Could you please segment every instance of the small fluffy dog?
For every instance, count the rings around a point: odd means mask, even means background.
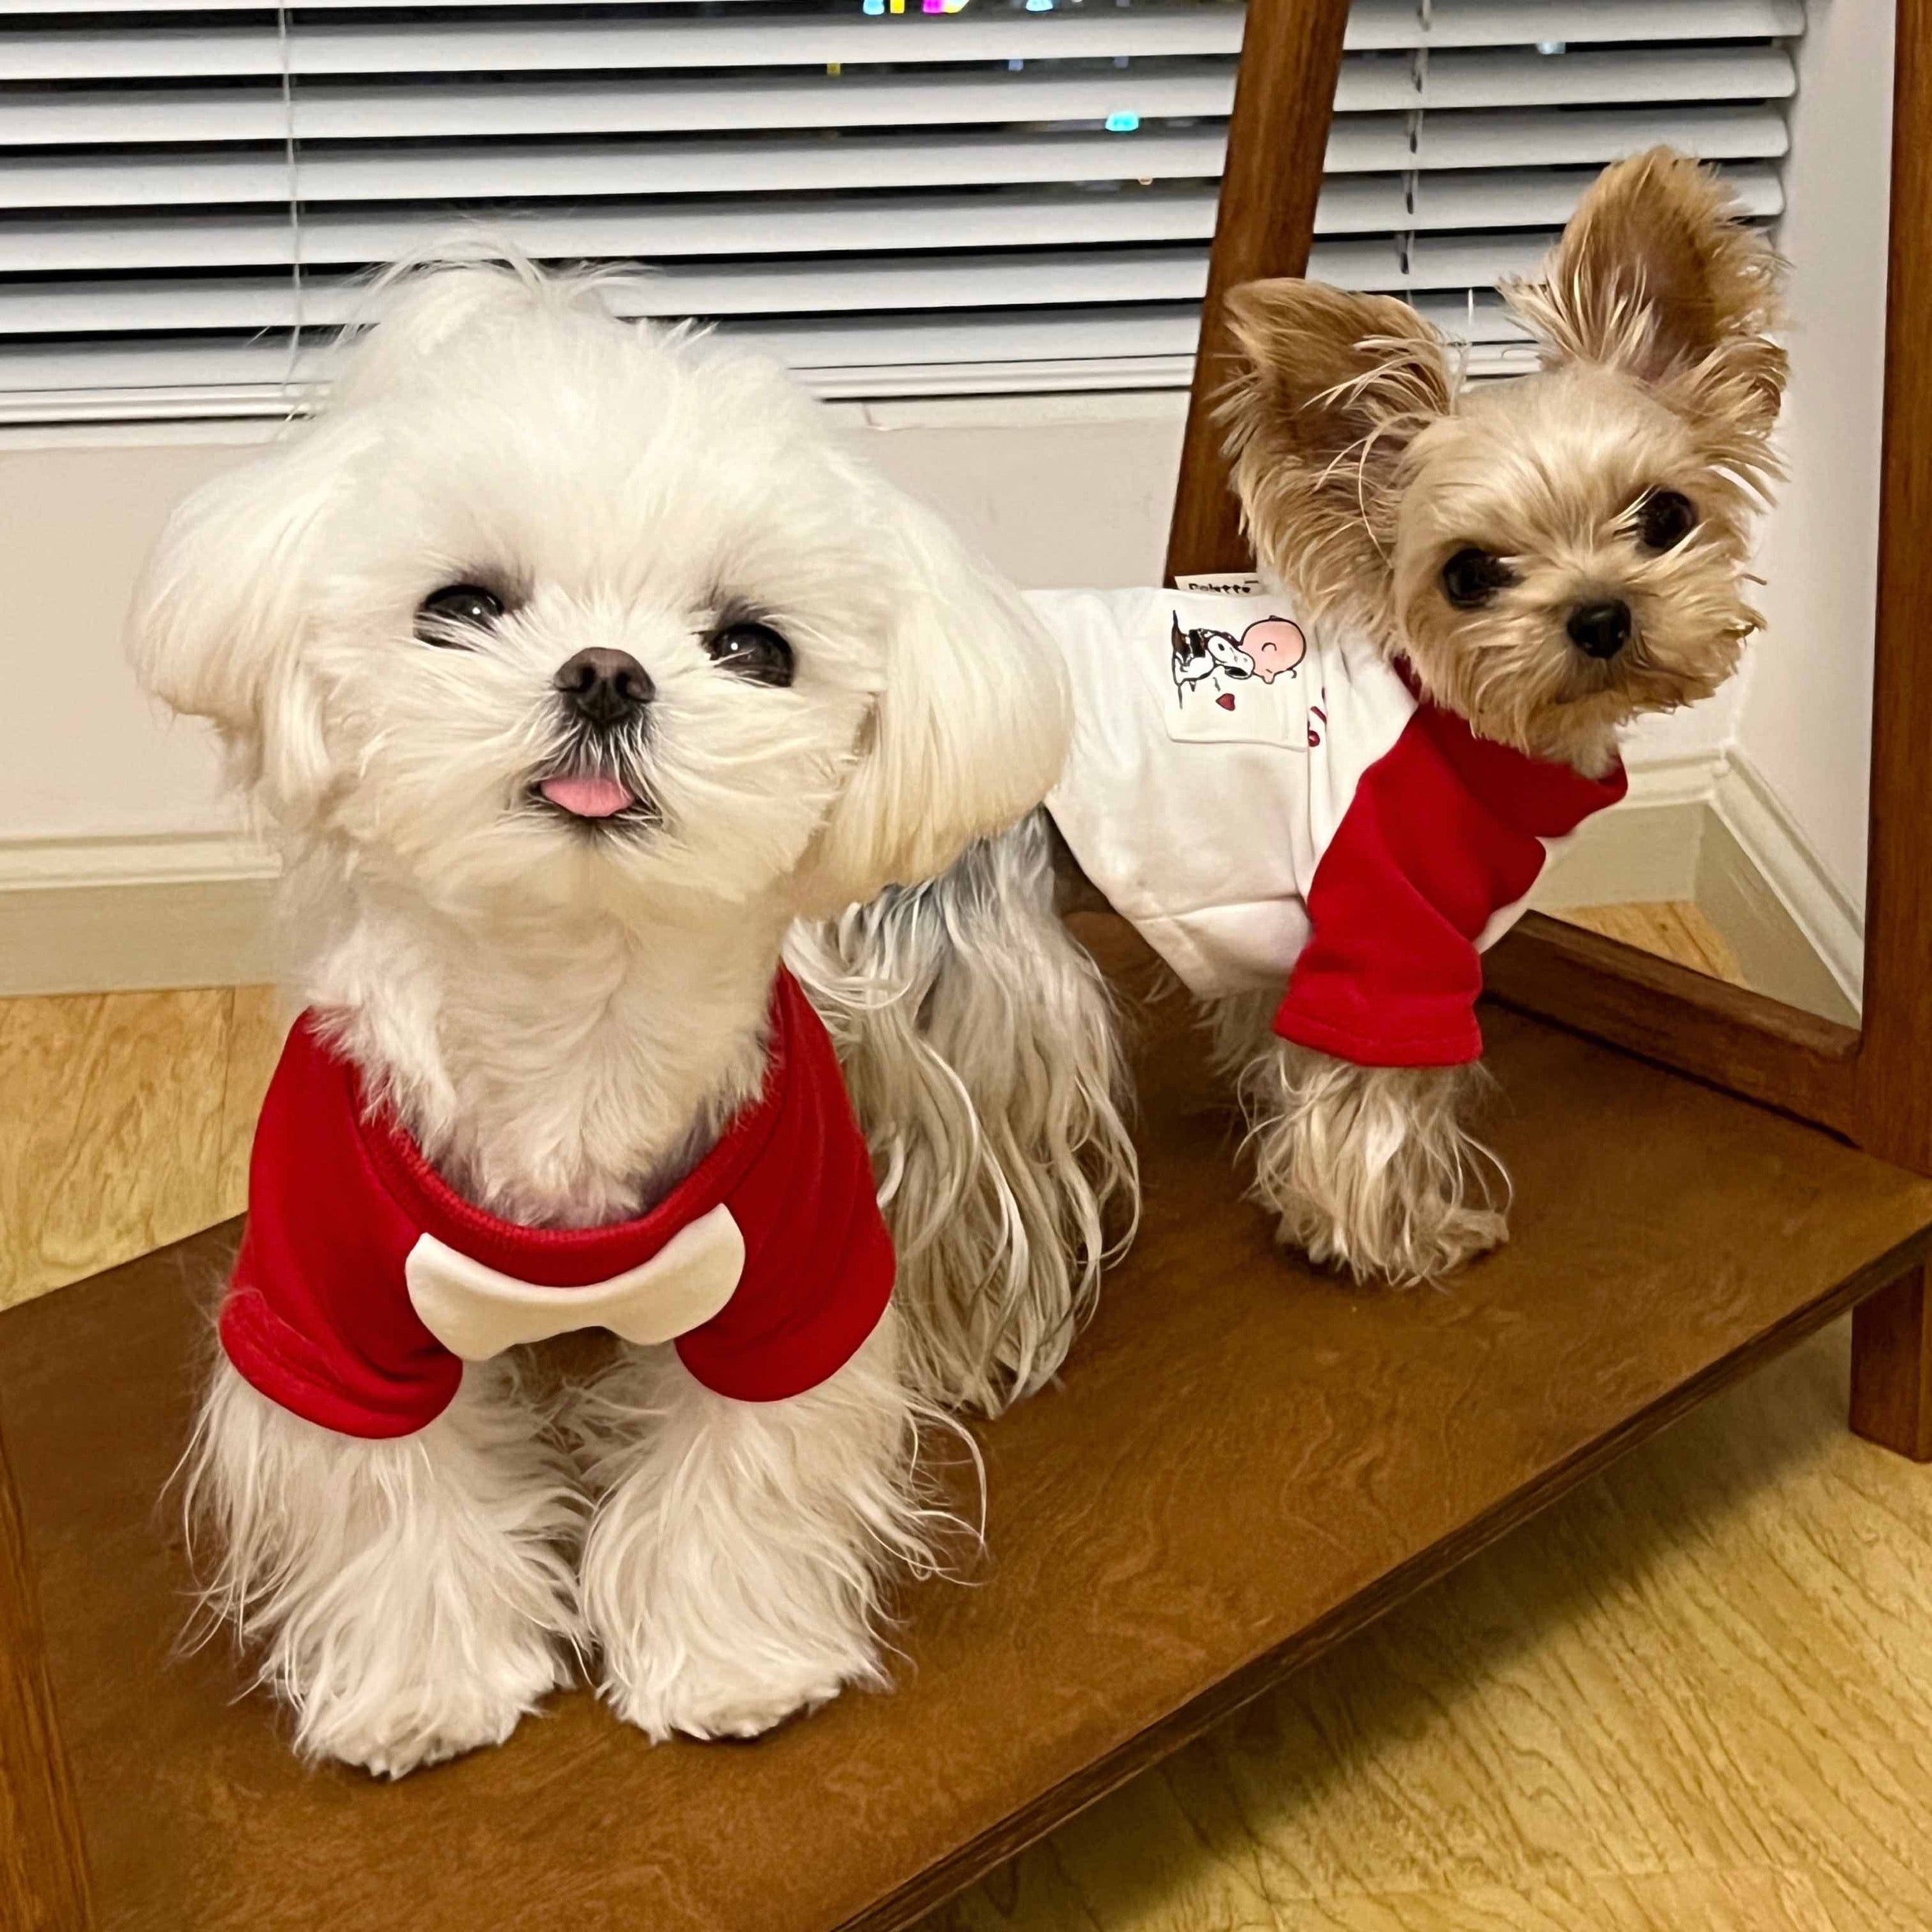
[[[220,1545],[206,1601],[260,1650],[260,1677],[288,1703],[301,1750],[393,1775],[502,1738],[589,1653],[612,1707],[650,1734],[750,1735],[881,1672],[876,1621],[890,1571],[925,1562],[933,1516],[914,1472],[922,1344],[892,1279],[870,1168],[824,1032],[779,962],[788,925],[933,873],[1038,800],[1066,752],[1067,706],[1026,610],[918,507],[870,475],[778,368],[696,336],[614,320],[593,285],[474,264],[406,278],[314,425],[188,501],[164,535],[134,621],[132,652],[152,689],[219,726],[235,780],[281,839],[305,931],[305,1002],[257,1132],[249,1227],[187,1467],[191,1523]],[[567,1409],[567,1439],[504,1350],[592,1324],[626,1338],[616,1363]]]
[[[1505,1236],[1468,1118],[1479,1089],[1478,951],[1509,922],[1555,840],[1622,792],[1617,734],[1633,717],[1694,702],[1728,678],[1758,618],[1745,599],[1750,516],[1775,471],[1769,443],[1786,374],[1775,327],[1778,262],[1712,173],[1663,149],[1610,167],[1582,202],[1541,279],[1504,292],[1542,346],[1539,373],[1464,387],[1443,342],[1404,302],[1288,279],[1248,284],[1230,298],[1243,369],[1223,405],[1237,490],[1269,590],[1239,597],[1178,592],[1054,593],[1036,597],[1073,671],[1074,754],[1043,813],[967,855],[948,879],[851,913],[818,938],[814,985],[829,1005],[853,986],[903,989],[926,1025],[841,1025],[862,1112],[903,1088],[911,1055],[936,1050],[977,1103],[984,1135],[932,1146],[900,1133],[899,1165],[936,1195],[944,1177],[998,1161],[1041,1203],[1021,1225],[1040,1307],[1077,1305],[1084,1288],[1040,1235],[1052,1225],[1091,1225],[1092,1179],[1112,1158],[1105,1107],[1117,1073],[1105,998],[1053,907],[1092,902],[1125,913],[1210,1008],[1217,1055],[1246,1106],[1257,1195],[1285,1241],[1363,1277],[1413,1283],[1450,1270]],[[1079,1130],[1046,1132],[1043,1095],[1081,1095]],[[973,1306],[973,1280],[950,1283],[955,1306]]]

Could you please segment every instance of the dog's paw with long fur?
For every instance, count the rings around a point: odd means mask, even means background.
[[[601,1653],[600,1691],[615,1712],[652,1737],[752,1737],[853,1686],[886,1686],[877,1632],[893,1574],[932,1569],[928,1539],[937,1521],[915,1478],[918,1428],[927,1413],[906,1384],[900,1321],[890,1308],[852,1360],[824,1383],[785,1401],[737,1402],[697,1383],[668,1349],[632,1350],[580,1400],[574,1421],[596,1504],[582,1560],[581,1592],[586,1620]]]
[[[728,1639],[704,1628],[671,1628],[661,1624],[640,1642],[606,1651],[601,1694],[616,1715],[660,1743],[677,1734],[699,1739],[752,1738],[829,1701],[850,1683],[880,1688],[885,1680],[874,1645],[861,1633],[845,1632],[845,1642],[828,1643],[817,1653],[791,1650],[781,1656],[752,1658],[738,1653]]]
[[[1355,1276],[1406,1287],[1445,1275],[1502,1243],[1507,1222],[1491,1190],[1506,1184],[1499,1165],[1465,1125],[1484,1077],[1477,1066],[1417,1069],[1361,1066],[1276,1040],[1247,1061],[1238,1077],[1254,1161],[1254,1195],[1276,1216],[1280,1240]]]
[[[201,1594],[205,1627],[229,1626],[257,1656],[256,1681],[275,1690],[294,1713],[296,1749],[305,1758],[338,1760],[390,1779],[501,1741],[572,1672],[577,1619],[567,1551],[576,1532],[581,1506],[563,1459],[544,1440],[540,1417],[501,1364],[472,1369],[451,1407],[416,1436],[394,1441],[362,1441],[313,1425],[260,1395],[223,1358],[216,1366],[186,1465],[190,1532],[210,1535],[220,1555]]]
[[[534,1713],[546,1696],[569,1683],[571,1674],[555,1645],[538,1637],[514,1612],[492,1618],[486,1614],[475,1620],[478,1653],[467,1669],[439,1662],[405,1682],[311,1686],[299,1723],[304,1756],[334,1760],[391,1780],[508,1739],[523,1716]],[[290,1685],[290,1701],[301,1694],[300,1686]]]

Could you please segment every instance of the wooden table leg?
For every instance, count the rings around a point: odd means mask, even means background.
[[[9,1932],[85,1932],[94,1923],[79,1814],[46,1673],[38,1598],[3,1441],[0,1441],[0,1926]]]
[[[1850,1424],[1856,1434],[1919,1462],[1932,1461],[1932,1273],[1923,1265],[1865,1300],[1854,1310]]]

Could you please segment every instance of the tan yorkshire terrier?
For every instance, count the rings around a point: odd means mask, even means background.
[[[1404,301],[1289,279],[1247,284],[1230,298],[1242,368],[1221,405],[1259,588],[1040,593],[1032,604],[1061,648],[1075,693],[1075,744],[1045,807],[969,854],[937,884],[889,893],[792,946],[833,1029],[898,1217],[904,1292],[922,1298],[934,1380],[947,1395],[992,1407],[1051,1373],[1095,1288],[1108,1195],[1133,1194],[1112,1010],[1098,970],[1055,915],[1087,887],[1132,922],[1206,1008],[1217,1053],[1247,1111],[1255,1195],[1287,1243],[1361,1277],[1409,1284],[1442,1275],[1505,1239],[1504,1180],[1469,1127],[1480,1089],[1479,953],[1518,912],[1553,844],[1624,792],[1618,734],[1634,718],[1705,698],[1731,674],[1759,617],[1748,600],[1751,519],[1777,469],[1769,443],[1787,372],[1775,328],[1779,262],[1712,172],[1662,148],[1609,167],[1583,199],[1541,277],[1502,290],[1542,350],[1537,371],[1507,382],[1465,383],[1443,340]]]

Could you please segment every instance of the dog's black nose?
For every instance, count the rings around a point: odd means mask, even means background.
[[[1627,645],[1631,632],[1631,614],[1627,604],[1620,600],[1579,606],[1571,614],[1567,627],[1569,638],[1587,655],[1603,661],[1613,658]]]
[[[579,651],[559,669],[553,681],[567,708],[587,722],[602,726],[613,726],[630,719],[650,702],[656,693],[652,678],[634,657],[620,650],[592,648]]]

